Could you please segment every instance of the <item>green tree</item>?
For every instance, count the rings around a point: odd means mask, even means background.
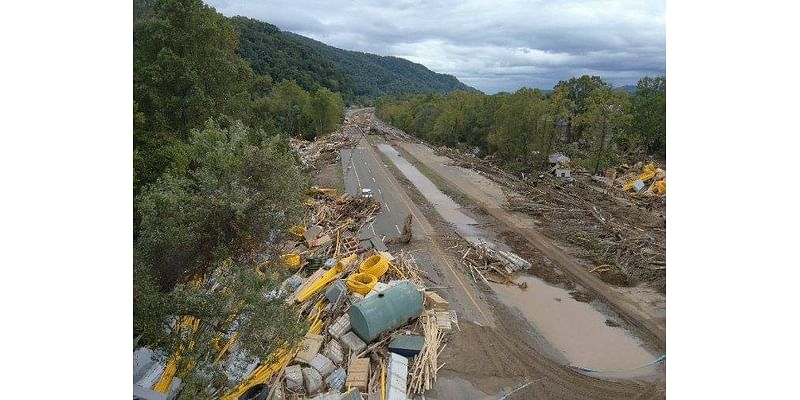
[[[586,127],[580,123],[586,119],[577,117],[588,111],[589,103],[589,98],[595,89],[611,89],[610,85],[597,76],[584,75],[578,78],[572,78],[566,81],[561,81],[554,87],[554,91],[563,91],[565,96],[570,102],[570,112],[567,119],[567,141],[572,142],[583,136],[583,132]]]
[[[278,83],[274,88],[271,97],[271,110],[276,122],[277,127],[283,132],[289,135],[298,136],[307,132],[313,129],[312,112],[310,105],[311,99],[310,95],[306,92],[293,80],[285,80]]]
[[[237,95],[248,94],[250,83],[254,75],[247,63],[237,55],[238,36],[227,19],[199,0],[159,0],[154,4],[152,12],[145,18],[138,20],[134,27],[134,97],[143,112],[149,116],[150,127],[156,130],[163,130],[186,136],[190,128],[200,126],[207,118],[222,114],[236,117],[245,110],[232,108],[232,99]]]
[[[590,141],[593,145],[593,173],[598,173],[608,162],[608,148],[615,135],[621,134],[629,128],[632,117],[630,113],[630,98],[626,93],[605,87],[601,87],[593,91],[586,100],[586,111],[579,116],[579,122],[585,125]]]
[[[545,157],[552,153],[556,141],[560,132],[555,126],[565,124],[572,118],[572,114],[575,108],[575,103],[571,100],[568,92],[565,86],[558,86],[548,97],[549,103],[548,105],[549,109],[548,113],[550,116],[553,124],[547,139],[544,153]]]
[[[271,362],[274,352],[284,345],[291,346],[298,342],[307,329],[307,323],[298,315],[297,308],[285,301],[286,292],[280,292],[280,283],[289,274],[284,270],[274,270],[264,276],[256,275],[253,264],[226,262],[217,267],[206,285],[184,283],[165,293],[160,290],[151,268],[138,265],[134,270],[134,331],[137,346],[147,346],[161,350],[167,355],[179,354],[176,373],[187,384],[182,393],[183,398],[219,398],[219,395],[208,395],[205,391],[210,384],[222,388],[229,387],[239,382],[226,382],[227,378],[219,361],[226,360],[238,360],[237,365],[254,361]],[[192,317],[199,321],[197,331],[186,328],[178,331],[179,321],[186,317]],[[226,354],[220,354],[220,347],[231,339],[235,343]],[[236,357],[228,358],[234,352]],[[265,296],[272,293],[277,296]]]
[[[633,96],[633,133],[635,137],[631,145],[641,144],[648,154],[657,154],[663,157],[666,153],[666,81],[665,76],[659,77],[643,77],[637,84],[637,90]]]
[[[506,164],[516,169],[524,170],[530,168],[529,162],[536,152],[543,152],[549,127],[553,123],[547,113],[547,101],[538,89],[523,88],[505,99],[497,112],[494,131],[490,134],[488,139],[490,144],[504,160]]]
[[[195,397],[208,383],[224,376],[215,360],[220,350],[214,344],[228,339],[235,331],[238,335],[237,349],[247,361],[257,357],[264,360],[282,344],[296,342],[305,329],[295,310],[279,298],[264,296],[276,288],[288,273],[279,269],[270,270],[263,278],[254,273],[255,262],[261,254],[274,254],[275,233],[282,232],[292,223],[301,218],[303,210],[303,188],[307,186],[307,180],[298,167],[285,137],[270,135],[262,130],[248,129],[239,121],[224,129],[210,119],[201,130],[192,130],[185,149],[188,157],[187,172],[170,169],[136,198],[142,217],[139,236],[134,247],[134,330],[139,344],[161,349],[171,354],[180,349],[179,375],[190,382],[187,388]],[[190,338],[185,334],[170,334],[175,320],[185,316],[200,319],[200,328]],[[217,285],[198,286],[191,283],[201,276]]]
[[[313,112],[313,118],[314,132],[318,135],[328,133],[334,131],[343,120],[344,106],[341,96],[325,88],[320,88],[311,99],[310,105]]]
[[[249,89],[254,75],[248,64],[237,55],[238,38],[229,21],[199,0],[158,0],[154,2],[141,2],[134,25],[133,88],[135,104],[145,119],[134,129],[134,149],[138,155],[135,159],[136,180],[133,194],[140,194],[142,186],[155,181],[168,167],[176,162],[181,165],[182,149],[190,129],[200,127],[206,119],[224,114],[237,119],[244,119],[249,109]]]
[[[205,272],[212,265],[227,257],[239,259],[260,250],[269,232],[286,228],[303,214],[303,188],[307,186],[306,179],[297,166],[292,154],[279,136],[255,138],[258,134],[237,123],[227,129],[223,129],[210,120],[202,130],[193,130],[188,147],[190,171],[184,174],[177,171],[168,171],[136,200],[143,216],[135,252],[137,262],[152,266],[164,288],[168,289],[176,283]]]

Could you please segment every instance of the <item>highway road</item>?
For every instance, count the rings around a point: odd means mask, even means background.
[[[400,198],[399,188],[389,181],[388,176],[384,172],[383,161],[370,149],[367,140],[362,136],[357,147],[350,149],[340,149],[346,192],[351,195],[356,196],[360,194],[362,188],[368,188],[372,190],[374,196],[382,205],[382,211],[368,228],[374,234],[380,237],[392,238],[398,236],[402,231],[404,221],[410,210]],[[422,233],[417,223],[413,225],[412,233],[418,236]]]
[[[346,193],[353,195],[359,195],[363,187],[372,189],[374,197],[382,203],[382,211],[368,228],[370,232],[362,232],[362,238],[372,233],[378,236],[389,238],[399,236],[405,219],[409,213],[413,216],[412,231],[413,237],[412,242],[422,243],[424,250],[415,254],[415,258],[426,261],[419,265],[428,276],[437,276],[439,284],[452,288],[451,306],[466,320],[477,321],[482,325],[494,326],[494,320],[488,312],[486,303],[481,300],[476,290],[466,282],[461,271],[457,271],[455,263],[445,254],[440,245],[434,229],[427,220],[422,212],[411,200],[375,150],[361,134],[356,148],[340,150]]]

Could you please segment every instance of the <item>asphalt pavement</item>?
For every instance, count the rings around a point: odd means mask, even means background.
[[[382,211],[368,228],[372,233],[380,237],[392,238],[398,236],[402,231],[405,219],[409,213],[409,209],[401,199],[397,190],[401,190],[390,182],[380,164],[383,164],[383,160],[378,158],[373,151],[368,150],[369,142],[362,136],[356,147],[352,149],[344,149],[340,150],[346,192],[353,196],[361,195],[361,189],[368,188],[372,190],[373,195],[382,205]],[[421,233],[415,222],[412,232],[417,235]]]

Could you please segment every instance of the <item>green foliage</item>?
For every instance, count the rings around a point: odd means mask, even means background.
[[[662,76],[653,78],[644,76],[637,84],[637,90],[634,94],[633,99],[634,114],[633,127],[634,136],[627,145],[631,147],[638,145],[644,146],[647,153],[666,157],[666,78]]]
[[[584,75],[578,78],[572,78],[567,81],[560,81],[554,88],[554,92],[558,97],[562,97],[566,100],[563,104],[566,106],[565,113],[567,128],[567,141],[571,142],[581,138],[585,127],[581,122],[580,118],[575,118],[587,112],[589,97],[594,90],[602,88],[611,89],[610,85],[602,80],[599,76],[592,76]]]
[[[171,164],[181,164],[182,146],[186,141],[190,129],[199,127],[206,119],[224,114],[234,118],[245,118],[249,109],[249,91],[254,75],[245,61],[236,55],[238,39],[227,19],[198,0],[160,0],[153,3],[149,1],[138,2],[139,16],[134,25],[134,64],[133,86],[136,111],[141,114],[134,123],[134,194],[140,194],[142,186],[154,182]]]
[[[285,137],[245,128],[241,122],[235,122],[225,129],[210,119],[202,130],[193,130],[185,147],[188,161],[186,172],[170,169],[136,198],[141,214],[140,230],[134,249],[134,333],[139,337],[138,344],[159,348],[170,354],[182,347],[179,374],[191,382],[190,388],[202,388],[209,382],[195,383],[199,376],[222,378],[221,368],[213,362],[218,353],[213,344],[222,335],[238,332],[238,348],[248,361],[256,357],[264,360],[283,343],[295,343],[305,329],[295,310],[281,299],[268,299],[265,295],[276,288],[286,275],[285,271],[277,270],[263,278],[254,273],[256,256],[267,252],[277,232],[282,232],[303,215],[303,189],[308,186],[307,178],[301,173]],[[194,345],[188,346],[184,335],[170,334],[170,323],[180,316],[192,316],[201,320],[201,327],[194,336]],[[189,284],[193,277],[210,277],[217,283],[217,290]],[[196,367],[204,372],[198,375],[187,375]]]
[[[253,19],[240,16],[231,18],[232,25],[240,32],[240,41],[239,54],[245,59],[249,61],[254,71],[260,74],[270,75],[275,81],[293,80],[301,86],[304,90],[313,92],[321,86],[326,88],[333,92],[340,92],[345,98],[352,99],[354,92],[352,81],[342,70],[309,46],[280,31],[276,26]]]
[[[384,56],[354,51],[350,51],[336,48],[306,37],[286,32],[282,32],[287,38],[309,47],[342,70],[350,79],[353,83],[356,100],[363,101],[368,98],[376,98],[387,95],[400,96],[428,93],[450,93],[460,90],[479,92],[464,84],[451,75],[435,73],[424,66],[398,57]]]
[[[454,147],[478,148],[481,153],[492,153],[510,169],[522,171],[531,171],[546,163],[546,156],[554,151],[565,151],[576,164],[596,171],[621,161],[624,152],[643,148],[648,154],[663,155],[660,150],[665,142],[665,125],[664,120],[666,99],[663,78],[645,78],[640,81],[640,89],[633,97],[624,91],[615,89],[598,77],[583,76],[560,82],[548,95],[538,90],[524,88],[514,93],[500,93],[492,96],[460,91],[447,95],[434,94],[401,98],[382,97],[376,102],[377,116],[404,130],[436,144]]]
[[[138,20],[134,27],[134,98],[142,112],[148,116],[145,126],[155,131],[168,131],[184,139],[192,127],[196,127],[209,118],[224,114],[239,118],[245,110],[235,108],[236,102],[230,101],[240,94],[248,95],[253,73],[245,61],[236,54],[238,43],[237,34],[226,18],[198,0],[161,0],[154,4],[152,12],[145,18]]]
[[[492,149],[496,149],[507,161],[521,164],[523,168],[530,161],[544,159],[544,153],[549,139],[554,128],[555,120],[548,112],[548,105],[545,98],[538,89],[521,89],[506,99],[497,112],[496,122],[493,130],[489,135],[488,139]]]
[[[432,72],[424,66],[404,59],[339,49],[300,35],[282,31],[274,25],[249,18],[237,16],[230,19],[240,34],[240,55],[249,61],[253,69],[258,73],[271,75],[275,81],[294,80],[304,90],[312,92],[321,87],[340,93],[347,102],[368,103],[371,99],[386,95],[398,96],[427,93],[449,93],[459,90],[478,91],[458,81],[454,76]]]
[[[270,110],[275,119],[277,127],[283,132],[295,136],[303,134],[312,130],[313,119],[310,106],[311,96],[306,92],[294,81],[282,81],[275,86],[270,101]]]
[[[291,135],[303,135],[309,139],[334,129],[343,109],[341,98],[329,92],[323,93],[314,107],[312,96],[293,81],[281,81],[275,85],[272,76],[255,74],[246,61],[238,55],[239,37],[229,20],[198,0],[141,0],[134,3],[137,16],[134,27],[134,196],[138,196],[145,186],[152,184],[169,168],[181,173],[190,167],[186,148],[190,129],[201,128],[210,117],[226,127],[239,120],[249,126],[268,134],[285,133]],[[137,204],[134,210],[135,231],[133,236],[138,237],[138,225],[141,219]],[[238,18],[238,23],[250,26],[258,22]],[[316,59],[305,60],[314,64]]]
[[[192,398],[208,397],[204,390],[209,383],[224,384],[225,375],[215,359],[218,353],[217,341],[226,340],[234,331],[238,333],[237,347],[247,362],[257,357],[264,361],[282,344],[293,345],[307,328],[295,310],[281,298],[267,297],[283,279],[286,271],[271,271],[265,278],[254,274],[254,259],[276,252],[271,247],[288,226],[300,219],[303,209],[303,190],[309,185],[289,145],[287,134],[313,136],[335,130],[343,115],[343,101],[339,94],[315,84],[313,95],[289,79],[275,83],[270,75],[257,75],[237,53],[239,39],[229,20],[198,0],[138,0],[134,2],[134,82],[133,121],[134,143],[134,332],[138,345],[147,345],[170,354],[181,348],[179,374],[187,384],[183,394]],[[174,322],[183,316],[194,316],[202,322],[190,345],[185,334],[173,334]],[[210,278],[217,286],[197,287],[189,282],[198,277]]]
[[[332,92],[325,88],[320,88],[314,95],[311,100],[312,117],[315,134],[322,134],[329,133],[335,130],[343,120],[344,112],[344,104],[340,95]]]
[[[292,345],[298,342],[307,329],[307,323],[299,317],[295,306],[285,303],[285,295],[268,297],[271,292],[277,294],[281,282],[287,275],[286,271],[278,269],[264,276],[257,276],[251,263],[225,263],[223,267],[217,269],[208,284],[197,287],[191,284],[180,284],[167,293],[160,292],[151,270],[145,266],[137,266],[134,270],[134,332],[138,338],[138,345],[150,346],[171,355],[180,350],[181,357],[178,362],[178,374],[187,384],[182,395],[191,398],[205,398],[201,392],[213,381],[219,386],[235,384],[226,380],[222,367],[215,361],[219,354],[219,349],[236,331],[237,337],[235,351],[243,356],[239,363],[249,363],[257,358],[266,362],[270,362],[270,356],[284,344]],[[195,317],[200,321],[199,329],[191,335],[191,343],[188,334],[174,335],[176,321],[185,316]]]
[[[609,166],[610,162],[608,148],[614,137],[621,135],[628,130],[632,117],[630,111],[630,100],[628,95],[623,92],[613,90],[608,87],[599,87],[588,96],[585,103],[586,107],[585,111],[576,118],[586,128],[587,142],[592,143],[594,161],[593,174]]]
[[[191,169],[185,174],[170,170],[137,199],[142,218],[136,249],[136,262],[151,266],[160,274],[159,279],[165,289],[186,278],[207,272],[210,267],[226,257],[242,257],[260,249],[271,229],[283,230],[302,215],[302,189],[308,185],[283,139],[276,136],[259,138],[239,122],[224,130],[210,120],[203,130],[193,130],[187,149]]]

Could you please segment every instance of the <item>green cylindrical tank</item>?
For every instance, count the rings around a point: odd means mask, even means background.
[[[423,308],[423,298],[421,294],[413,283],[406,281],[387,289],[381,293],[372,296],[352,306],[348,312],[353,331],[366,343],[370,343],[382,333],[402,326],[421,315]]]

